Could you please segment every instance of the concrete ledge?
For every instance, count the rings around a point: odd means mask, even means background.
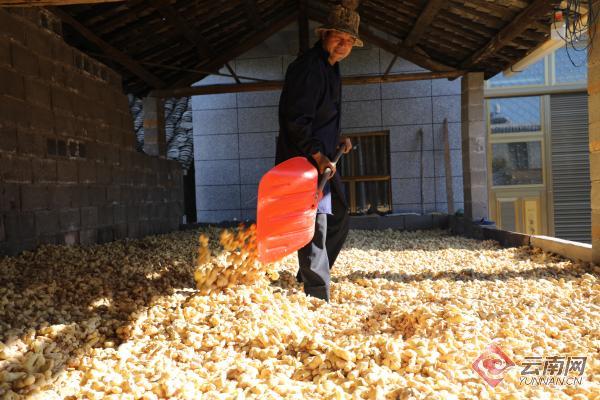
[[[369,230],[382,230],[386,229],[405,230],[412,231],[416,230],[439,229],[447,229],[449,224],[449,216],[444,214],[429,214],[425,215],[409,214],[396,214],[394,215],[377,215],[355,216],[350,216],[350,229]]]
[[[450,230],[452,234],[460,235],[481,240],[494,240],[504,247],[514,247],[527,246],[540,248],[544,251],[554,253],[569,259],[577,261],[592,262],[592,246],[589,244],[582,243],[551,237],[539,235],[531,235],[497,229],[495,226],[478,225],[464,219],[464,217],[450,216]]]
[[[551,237],[539,235],[539,236],[531,236],[531,247],[537,247],[545,251],[555,253],[576,261],[592,262],[592,248],[591,244],[577,242]]]

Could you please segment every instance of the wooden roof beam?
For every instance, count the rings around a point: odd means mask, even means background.
[[[510,43],[527,29],[539,18],[543,15],[552,10],[555,5],[555,1],[543,0],[535,0],[513,19],[494,37],[484,46],[466,59],[461,63],[460,67],[466,70],[471,68],[479,62]]]
[[[65,23],[69,25],[78,32],[86,39],[100,48],[103,52],[154,88],[161,88],[165,87],[165,83],[159,78],[144,68],[136,61],[126,54],[117,49],[99,37],[82,24],[76,20],[63,10],[55,7],[51,7],[47,9],[58,17]]]
[[[309,41],[309,24],[307,10],[307,0],[297,0],[298,6],[298,22],[299,32],[298,30],[299,38],[299,53],[303,53],[308,50],[310,46]]]
[[[111,2],[121,2],[125,0],[0,0],[0,7],[14,7],[49,6],[60,6],[78,4],[110,3]]]
[[[410,48],[414,47],[430,25],[434,18],[446,3],[446,0],[429,0],[409,33],[402,43],[403,47]]]
[[[245,7],[248,17],[250,29],[256,31],[262,29],[264,26],[264,22],[258,13],[257,9],[258,11],[256,0],[245,0]]]
[[[192,28],[182,16],[176,11],[168,0],[151,0],[151,6],[157,9],[163,16],[171,26],[183,36],[192,44],[197,48],[200,58],[210,59],[213,55],[213,50],[199,32]]]
[[[225,49],[219,53],[211,60],[207,63],[201,63],[193,68],[208,70],[219,69],[226,63],[256,46],[297,19],[297,12],[286,10],[279,19],[263,30],[255,32],[243,42],[229,49]],[[172,86],[177,87],[188,85],[193,83],[209,75],[204,73],[192,73],[172,84]]]
[[[235,84],[220,84],[200,86],[173,88],[175,89],[155,90],[150,93],[150,96],[163,98],[172,97],[181,97],[198,95],[262,91],[279,90],[283,88],[284,81],[267,81],[263,82],[258,82]],[[425,72],[396,74],[387,76],[379,75],[353,76],[343,77],[341,82],[345,85],[355,85],[380,83],[422,80],[439,79],[446,78],[451,79],[456,78],[462,75],[462,71],[451,71],[447,72]]]

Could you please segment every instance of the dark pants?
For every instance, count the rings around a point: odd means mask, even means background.
[[[332,195],[332,207],[333,215],[325,214],[317,214],[314,237],[311,242],[298,251],[299,269],[297,276],[298,281],[304,282],[304,290],[306,294],[329,302],[330,298],[330,271],[347,237],[349,226],[349,217],[347,208],[334,189]]]

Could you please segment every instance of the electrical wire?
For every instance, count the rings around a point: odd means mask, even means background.
[[[565,42],[565,48],[568,57],[573,66],[580,67],[584,65],[583,63],[579,65],[574,61],[570,51],[586,51],[588,55],[593,47],[596,32],[595,28],[600,14],[598,7],[593,5],[596,0],[567,0],[565,9],[559,9],[562,12],[565,25],[565,32],[564,36],[557,30],[558,34]],[[554,22],[554,27],[558,28],[556,18]]]

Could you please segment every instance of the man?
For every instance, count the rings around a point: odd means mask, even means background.
[[[359,16],[354,10],[358,4],[357,0],[344,0],[342,5],[335,6],[329,16],[329,23],[318,28],[316,32],[320,39],[312,48],[300,56],[288,67],[279,105],[279,116],[280,132],[277,145],[276,165],[292,157],[303,156],[313,163],[321,175],[329,167],[333,172],[323,191],[323,197],[318,206],[314,236],[311,242],[298,251],[299,269],[297,279],[303,282],[305,294],[329,301],[330,270],[338,255],[348,234],[348,218],[347,205],[340,177],[331,161],[337,152],[340,146],[344,146],[344,154],[351,150],[351,140],[340,136],[341,98],[341,79],[338,63],[349,55],[353,46],[363,46],[358,34]]]

